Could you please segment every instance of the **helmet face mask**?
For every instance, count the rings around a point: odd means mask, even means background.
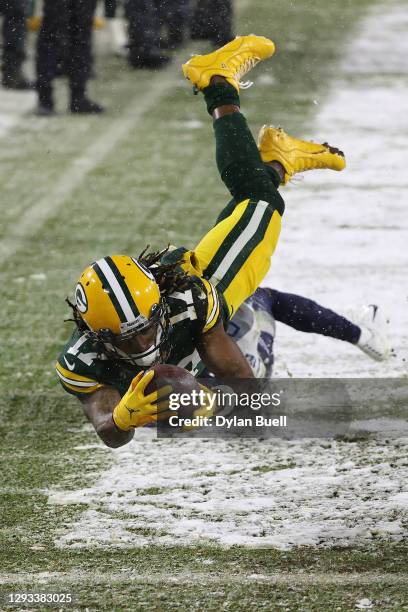
[[[152,271],[137,260],[129,256],[113,255],[98,260],[85,269],[80,278],[76,288],[76,308],[78,316],[85,325],[88,336],[99,348],[100,353],[112,359],[131,366],[148,367],[165,360],[168,349],[168,339],[170,324],[167,307]]]
[[[108,356],[125,364],[146,367],[162,362],[165,358],[167,353],[166,348],[170,326],[165,304],[162,299],[161,304],[156,304],[152,307],[153,313],[149,319],[144,318],[144,321],[133,329],[119,334],[114,334],[110,329],[102,329],[97,332],[89,332],[103,347],[104,353]]]

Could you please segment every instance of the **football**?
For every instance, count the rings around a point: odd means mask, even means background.
[[[145,394],[153,392],[165,386],[170,385],[172,389],[171,393],[179,395],[184,394],[191,394],[192,391],[200,392],[200,387],[195,377],[189,372],[183,368],[176,366],[165,364],[159,364],[149,368],[155,372],[154,377],[146,387]],[[179,408],[178,413],[180,417],[189,418],[197,407],[197,405],[189,404]]]

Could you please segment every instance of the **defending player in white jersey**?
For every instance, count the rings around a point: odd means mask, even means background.
[[[326,308],[307,298],[293,294],[280,292],[275,289],[260,287],[240,307],[229,323],[228,333],[238,344],[251,366],[255,376],[260,379],[272,376],[274,357],[273,350],[277,320],[299,331],[324,335],[353,344],[374,360],[383,361],[389,357],[390,351],[387,340],[383,331],[378,306],[374,305],[363,307],[356,317],[354,322]]]

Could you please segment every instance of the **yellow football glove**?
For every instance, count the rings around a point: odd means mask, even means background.
[[[173,412],[168,409],[168,399],[158,403],[158,400],[172,392],[172,387],[168,385],[156,391],[146,395],[144,393],[147,386],[153,378],[155,373],[153,369],[147,372],[140,372],[132,381],[127,392],[122,398],[113,411],[113,421],[118,428],[124,431],[128,431],[132,428],[140,427],[152,423],[168,418]]]

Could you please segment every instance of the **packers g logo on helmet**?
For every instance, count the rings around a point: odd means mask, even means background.
[[[165,309],[158,285],[151,271],[138,261],[132,257],[120,255],[113,255],[98,260],[85,269],[78,282],[75,293],[76,305],[81,316],[90,331],[95,333],[108,349],[115,350],[116,356],[122,359],[132,358],[137,364],[137,357],[146,357],[156,351],[165,338],[163,332],[167,327],[164,323]],[[156,323],[160,324],[155,344],[148,351],[142,352],[130,356],[113,348],[123,342],[143,332]],[[140,365],[150,365],[144,362]]]
[[[76,287],[75,294],[75,299],[76,305],[78,309],[82,314],[87,312],[88,305],[87,298],[84,290],[81,284],[82,283],[78,283]]]

